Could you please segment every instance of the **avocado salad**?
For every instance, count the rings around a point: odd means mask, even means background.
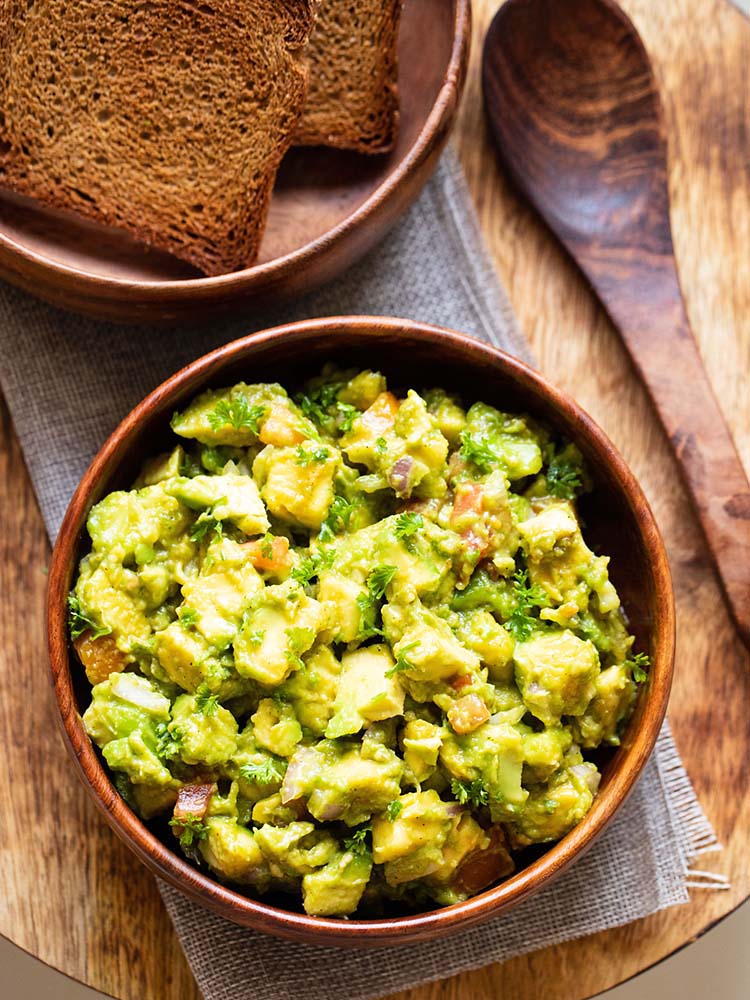
[[[148,461],[131,489],[111,493],[92,508],[87,524],[90,541],[69,600],[71,636],[93,691],[83,721],[127,803],[144,819],[170,830],[186,856],[221,880],[256,893],[291,892],[312,916],[375,915],[389,905],[420,908],[462,901],[511,874],[519,850],[561,838],[587,813],[597,792],[600,772],[587,755],[601,745],[617,745],[649,663],[645,654],[635,654],[605,555],[594,554],[582,536],[576,497],[592,487],[580,452],[531,418],[476,402],[467,409],[442,389],[394,395],[381,373],[326,370],[292,399],[279,384],[244,384],[206,391],[173,417],[174,448]]]

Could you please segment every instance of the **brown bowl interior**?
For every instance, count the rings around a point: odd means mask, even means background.
[[[371,156],[326,148],[294,148],[289,151],[278,174],[258,261],[253,267],[211,279],[169,255],[136,242],[126,234],[0,191],[0,276],[58,304],[104,318],[129,321],[147,314],[149,323],[199,319],[198,309],[232,308],[250,297],[293,294],[309,289],[340,272],[377,242],[416,196],[429,175],[446,140],[456,110],[465,75],[470,35],[470,0],[411,0],[405,5],[399,40],[400,130],[394,150],[387,155]]]
[[[673,663],[674,623],[671,584],[664,547],[645,498],[617,451],[589,417],[570,399],[520,362],[471,338],[403,321],[360,318],[310,321],[236,341],[188,366],[152,393],[118,428],[93,461],[70,505],[55,548],[49,579],[49,646],[54,688],[67,741],[88,789],[118,835],[155,872],[199,902],[233,921],[282,936],[338,945],[378,945],[432,938],[498,913],[546,883],[592,843],[625,798],[652,749],[666,709]],[[600,792],[588,816],[557,845],[525,853],[520,870],[506,882],[468,901],[445,909],[378,920],[336,920],[306,917],[281,899],[278,906],[239,894],[195,870],[160,841],[158,826],[150,829],[134,816],[115,791],[83,728],[79,716],[89,702],[89,686],[67,640],[65,601],[78,560],[85,550],[85,520],[91,506],[112,489],[129,487],[144,459],[168,443],[170,414],[204,387],[228,385],[236,381],[279,381],[291,389],[332,360],[343,366],[375,367],[384,372],[393,388],[445,386],[469,403],[479,398],[503,409],[527,411],[581,447],[592,472],[596,489],[580,504],[588,539],[611,557],[610,570],[640,647],[651,655],[652,669],[620,748],[601,756],[603,778]]]

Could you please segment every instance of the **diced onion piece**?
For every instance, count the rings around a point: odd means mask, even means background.
[[[173,812],[173,818],[177,821],[183,821],[189,818],[204,819],[209,807],[211,797],[217,789],[216,783],[203,783],[201,784],[189,784],[184,786],[179,790],[177,799]]]
[[[414,464],[412,458],[405,456],[396,461],[388,475],[388,480],[389,484],[398,495],[408,495],[411,491],[410,477]]]

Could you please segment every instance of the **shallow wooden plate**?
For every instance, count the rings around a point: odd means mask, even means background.
[[[434,168],[447,139],[463,87],[470,44],[471,0],[406,0],[399,43],[401,111],[399,138],[392,154],[374,157],[328,149],[295,148],[287,155],[278,176],[258,263],[251,268],[210,279],[166,254],[145,247],[121,233],[8,194],[0,194],[0,276],[56,305],[115,321],[192,322],[237,308],[255,298],[284,297],[311,289],[338,274],[378,242],[420,192]]]

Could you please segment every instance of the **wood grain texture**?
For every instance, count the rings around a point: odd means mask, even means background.
[[[620,332],[673,445],[688,491],[691,495],[732,614],[746,645],[750,646],[750,488],[733,441],[707,377],[685,311],[674,254],[669,211],[666,138],[658,91],[649,58],[632,24],[613,0],[509,0],[495,17],[487,35],[483,60],[483,88],[490,128],[507,171],[582,270]]]
[[[750,751],[748,660],[733,632],[665,438],[614,330],[570,263],[499,172],[483,121],[477,55],[498,0],[475,0],[474,58],[457,134],[462,158],[496,264],[544,373],[576,396],[613,438],[644,485],[667,541],[677,590],[678,658],[670,715],[680,749],[709,816],[726,848],[721,855],[707,857],[702,865],[729,875],[733,889],[724,893],[694,893],[689,905],[618,929],[409,992],[408,1000],[540,1000],[581,1000],[627,978],[694,938],[740,903],[750,893],[748,762]],[[126,1000],[196,1000],[197,996],[153,884],[97,816],[70,773],[62,744],[51,725],[52,705],[44,676],[43,573],[48,550],[20,456],[5,428],[1,451],[0,612],[0,727],[9,775],[32,766],[47,779],[44,792],[3,782],[0,791],[0,844],[0,931],[67,973]],[[653,58],[665,109],[671,155],[670,186],[674,238],[689,317],[713,385],[748,471],[750,467],[750,190],[748,159],[750,152],[750,24],[723,0],[623,0]],[[37,698],[50,725],[32,732],[26,690]]]

